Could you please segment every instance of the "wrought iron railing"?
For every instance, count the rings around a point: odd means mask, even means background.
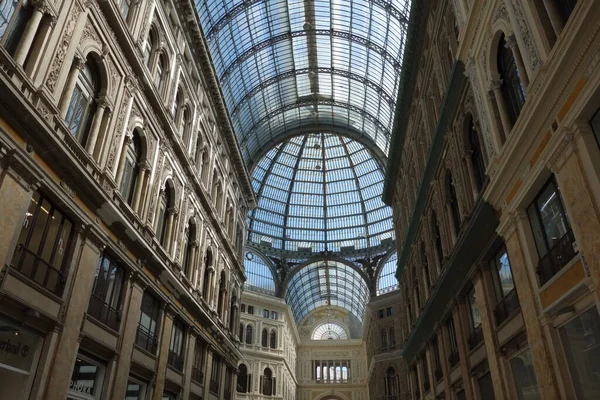
[[[14,268],[22,274],[51,292],[59,296],[62,294],[64,285],[62,272],[51,265],[20,243],[16,247],[14,255],[15,264]]]
[[[191,379],[201,385],[203,385],[204,381],[204,374],[202,370],[202,367],[198,366],[192,366],[192,370]]]
[[[118,330],[120,317],[118,310],[112,307],[108,304],[102,299],[96,295],[92,294],[88,308],[88,314],[99,321],[103,323],[114,330]]]
[[[498,326],[517,310],[519,307],[519,300],[515,289],[514,288],[495,306],[494,313],[496,321],[496,325]]]
[[[569,262],[574,258],[577,253],[573,245],[575,239],[572,230],[568,230],[563,236],[538,262],[537,272],[540,280],[540,284],[543,285],[547,282]]]
[[[455,350],[454,352],[449,355],[448,360],[450,364],[451,367],[454,367],[460,360],[460,356],[458,350]]]
[[[470,334],[468,338],[468,341],[469,349],[472,350],[483,340],[483,334],[481,325],[480,325],[474,329]]]
[[[141,325],[138,325],[136,336],[136,345],[149,352],[155,354],[157,349],[158,337],[152,332],[151,332],[145,327]]]
[[[184,361],[182,356],[171,350],[169,350],[167,361],[168,365],[172,367],[178,371],[183,371]]]

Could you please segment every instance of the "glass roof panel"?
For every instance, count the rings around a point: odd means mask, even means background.
[[[336,305],[346,309],[362,322],[364,311],[369,298],[369,291],[366,283],[358,272],[345,264],[334,261],[319,261],[306,266],[292,276],[288,284],[285,296],[286,302],[290,307],[298,324],[308,313],[322,306]]]
[[[268,236],[278,240],[271,243],[272,247],[285,250],[295,251],[299,248],[310,248],[314,252],[323,251],[340,252],[342,247],[354,246],[356,250],[380,244],[379,234],[386,233],[393,235],[392,216],[391,210],[381,202],[381,187],[384,176],[383,171],[368,149],[352,140],[338,135],[320,133],[291,138],[271,149],[258,163],[253,175],[253,185],[258,195],[258,207],[250,212],[248,228],[250,240],[259,244],[262,236]]]
[[[245,289],[256,291],[272,295],[276,295],[276,290],[274,278],[270,268],[261,257],[252,252],[246,252],[245,255],[245,263],[244,263],[247,280],[244,285]]]
[[[321,124],[352,128],[369,137],[386,154],[388,150],[399,80],[410,4],[410,0],[194,0],[207,41],[244,157],[249,164],[258,151],[268,147],[271,140],[293,128]]]
[[[397,252],[394,252],[385,262],[379,273],[377,284],[377,296],[394,290],[398,288],[398,282],[395,276],[396,271],[397,267]]]

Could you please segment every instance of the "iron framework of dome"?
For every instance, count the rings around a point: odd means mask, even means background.
[[[407,30],[410,0],[195,0],[196,8],[244,160],[252,174],[259,207],[248,216],[248,246],[261,254],[261,260],[246,261],[254,286],[262,291],[273,291],[266,272],[271,271],[286,297],[302,298],[306,309],[313,309],[323,304],[332,304],[331,285],[314,286],[312,281],[335,281],[331,271],[340,271],[350,279],[340,281],[341,305],[361,319],[368,296],[342,292],[365,285],[365,276],[344,263],[336,264],[336,268],[322,268],[307,287],[293,285],[293,280],[313,270],[312,266],[334,253],[351,263],[356,259],[386,254],[394,247],[391,212],[381,201],[383,170],[389,149]],[[305,312],[294,312],[298,323]],[[302,291],[316,292],[307,298]],[[287,268],[292,264],[303,268]]]

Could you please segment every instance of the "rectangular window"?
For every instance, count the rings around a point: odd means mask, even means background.
[[[119,325],[119,309],[124,281],[124,269],[117,264],[110,256],[105,253],[100,258],[97,265],[93,287],[88,310],[88,314],[116,331]]]
[[[211,373],[210,386],[209,388],[212,393],[218,394],[219,390],[219,384],[221,369],[221,360],[219,356],[215,354],[213,356]]]
[[[173,326],[172,326],[169,350],[168,357],[168,365],[179,371],[183,371],[184,359],[183,355],[184,347],[185,334],[186,330],[183,322],[176,318],[173,321]]]
[[[441,362],[439,347],[438,338],[439,337],[435,336],[432,341],[433,352],[434,356],[434,368],[435,366],[434,375],[437,383],[443,376]]]
[[[592,118],[590,122],[591,127],[597,142],[600,147],[600,107],[596,112],[594,116]]]
[[[192,374],[191,378],[196,382],[202,385],[204,382],[204,372],[205,356],[206,344],[201,339],[197,339],[195,347],[194,360],[192,368]]]
[[[55,294],[61,295],[63,288],[63,270],[73,237],[73,223],[51,202],[39,192],[35,192],[30,201],[29,207],[26,213],[11,264],[24,275]]]
[[[593,305],[592,307],[567,323],[559,329],[560,336],[576,396],[580,400],[588,400],[600,398],[600,385],[598,384],[600,375],[600,316],[597,308]]]
[[[248,307],[248,314],[253,315],[254,315],[254,307],[250,305]]]
[[[102,390],[105,366],[97,361],[79,354],[78,353],[75,365],[73,369],[71,379],[67,396],[67,400],[73,400],[83,398],[99,399],[102,395]]]
[[[263,312],[263,317],[265,318],[269,318],[270,312],[269,314],[269,310],[264,309]]]
[[[468,300],[468,317],[470,334],[468,339],[469,347],[471,350],[477,346],[481,342],[483,338],[482,334],[481,321],[480,313],[478,307],[476,300],[476,295],[474,286],[472,287],[467,296]]]
[[[564,209],[559,190],[553,177],[545,185],[527,209],[535,240],[536,245],[540,259],[537,270],[541,286],[545,283],[572,259],[576,253],[573,246],[574,238]]]
[[[242,302],[240,309],[241,307],[241,312],[244,313],[246,312],[246,305],[243,303]]]
[[[495,396],[491,374],[488,372],[477,380],[479,388],[480,396],[480,400],[495,400]]]
[[[458,363],[460,359],[458,351],[455,328],[454,325],[453,317],[451,317],[447,320],[446,325],[448,333],[449,343],[449,349],[450,353],[448,356],[448,360],[452,368]]]
[[[496,325],[499,325],[517,310],[519,306],[518,298],[514,284],[511,267],[505,246],[502,246],[495,256],[490,261],[490,269],[492,272],[492,278],[494,285],[494,291],[496,299],[496,307],[494,313],[496,320]]]
[[[386,316],[392,316],[393,313],[392,308],[393,307],[387,307],[386,310]]]
[[[271,319],[276,320],[278,319],[278,313],[275,311],[271,311]]]
[[[148,292],[145,292],[142,301],[140,318],[137,331],[136,344],[148,352],[155,354],[157,349],[160,308],[160,304],[158,300]]]
[[[14,0],[0,2],[0,45],[6,49],[11,56],[15,55],[19,42],[25,29],[27,23],[32,15],[33,9],[30,2]]]
[[[127,388],[125,400],[144,400],[146,395],[146,391],[148,386],[148,383],[136,378],[130,376],[127,384]]]
[[[530,349],[526,349],[510,359],[510,365],[517,395],[518,400],[537,400],[541,399],[539,392],[539,389],[532,359]]]
[[[378,316],[381,320],[382,317],[383,319],[385,315],[384,313],[384,309],[380,309],[379,311],[378,309]]]
[[[429,371],[427,359],[426,355],[423,355],[422,360],[421,358],[422,364],[423,377],[424,387],[424,391],[427,392],[429,391],[431,387],[429,375]]]

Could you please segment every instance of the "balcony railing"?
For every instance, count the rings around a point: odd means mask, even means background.
[[[138,327],[136,337],[136,345],[153,354],[156,354],[158,340],[156,335],[152,332],[151,332],[145,327],[139,324]]]
[[[99,321],[116,331],[118,330],[120,317],[118,310],[117,310],[106,303],[99,297],[93,294],[90,299],[88,310],[88,314]]]
[[[202,367],[198,366],[193,366],[192,368],[192,372],[191,379],[201,385],[203,385],[204,381],[204,374],[202,370]]]
[[[14,268],[22,274],[51,292],[59,296],[62,294],[64,284],[62,272],[51,265],[21,244],[18,244],[16,247],[13,260],[15,260]]]
[[[448,360],[450,364],[451,367],[454,367],[460,360],[460,356],[458,350],[455,350],[454,352],[449,355]]]
[[[169,350],[168,357],[167,361],[168,365],[172,367],[178,371],[183,371],[184,361],[182,356],[171,350]]]
[[[217,381],[211,380],[210,379],[209,388],[210,392],[211,392],[214,394],[218,395],[219,389],[219,384]]]
[[[515,289],[513,288],[504,298],[503,300],[499,302],[494,310],[494,313],[496,321],[496,325],[498,326],[517,310],[519,307],[519,300]]]
[[[469,349],[472,350],[483,340],[483,334],[481,325],[480,325],[469,335],[468,340]]]
[[[547,282],[557,273],[570,261],[574,258],[577,253],[573,245],[575,240],[572,230],[568,230],[563,236],[538,262],[537,272],[540,280],[540,284],[543,285]]]

